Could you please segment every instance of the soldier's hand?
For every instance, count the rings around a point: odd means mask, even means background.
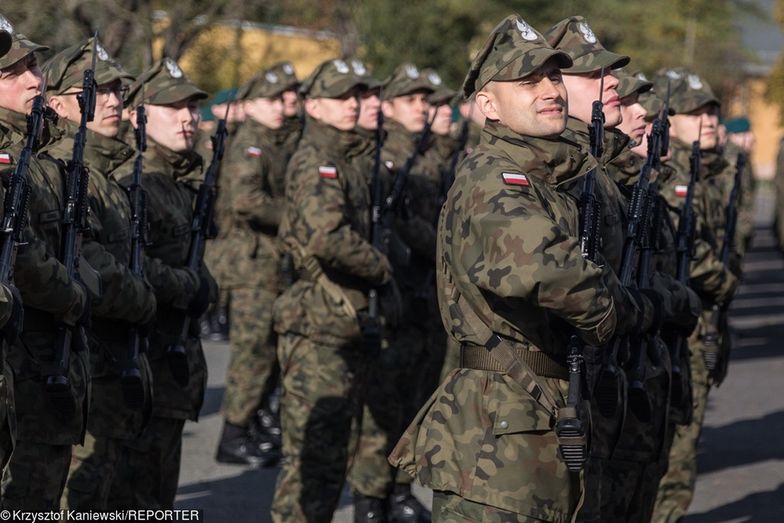
[[[659,290],[661,295],[665,297],[663,305],[664,324],[669,330],[688,336],[696,326],[702,309],[701,301],[694,291],[671,276],[656,272],[652,279],[653,287]]]
[[[394,278],[393,278],[379,289],[380,295],[380,304],[381,314],[383,317],[387,328],[393,328],[399,325],[402,321],[403,307],[402,298],[398,287]]]
[[[188,311],[192,318],[200,318],[205,313],[211,302],[211,287],[209,279],[205,276],[200,274],[200,282],[198,290],[188,305]]]
[[[18,290],[15,286],[11,285],[2,287],[10,303],[10,307],[11,313],[6,322],[2,328],[2,333],[7,343],[12,344],[22,332],[24,321],[24,311],[22,299]]]
[[[642,334],[648,332],[657,332],[661,326],[662,318],[661,314],[662,304],[662,298],[655,290],[651,289],[640,290],[632,287],[627,287],[626,289],[636,307],[636,321],[632,329],[632,334]]]

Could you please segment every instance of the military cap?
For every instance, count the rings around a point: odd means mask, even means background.
[[[729,119],[724,122],[725,127],[728,133],[743,133],[751,131],[751,125],[748,117],[740,117]]]
[[[427,99],[430,104],[435,105],[440,105],[453,102],[457,94],[457,92],[446,87],[440,75],[434,69],[424,69],[421,73],[425,78],[433,89],[433,93],[430,94]]]
[[[346,61],[339,59],[332,59],[321,63],[303,82],[299,88],[299,94],[308,98],[339,98],[357,86],[367,87],[367,82],[355,73],[351,66]]]
[[[284,87],[282,91],[296,90],[299,86],[301,82],[297,78],[293,65],[287,61],[283,61],[275,64],[268,68],[265,72],[271,72],[277,75]]]
[[[362,79],[366,85],[368,90],[376,90],[382,88],[382,82],[380,81],[371,74],[362,60],[355,58],[348,61],[355,75]]]
[[[619,83],[616,89],[618,93],[619,97],[623,98],[635,94],[641,94],[650,91],[653,87],[653,83],[648,80],[642,75],[635,75],[624,71],[620,70],[613,73],[618,78]]]
[[[691,113],[707,105],[713,105],[720,106],[720,101],[714,94],[707,82],[695,73],[684,68],[672,68],[659,70],[654,80],[655,89],[661,94],[666,92],[668,80],[670,87],[670,105],[677,114]]]
[[[239,99],[238,95],[239,89],[235,87],[232,88],[224,89],[217,92],[209,102],[201,107],[200,109],[203,121],[212,121],[216,119],[212,112],[212,107]]]
[[[258,98],[273,98],[278,96],[283,92],[291,89],[291,85],[285,82],[285,79],[278,74],[275,70],[268,69],[263,72],[252,79],[237,91],[237,99],[241,99],[246,100]]]
[[[572,66],[572,60],[566,53],[552,48],[541,34],[518,15],[509,15],[495,27],[472,63],[462,86],[463,96],[467,99],[475,92],[481,89],[490,81],[509,81],[521,79],[534,72],[551,58],[555,58],[560,68]]]
[[[32,53],[36,52],[47,51],[49,48],[31,41],[23,34],[15,32],[13,26],[4,16],[0,15],[0,30],[4,31],[12,35],[12,41],[11,46],[7,53],[0,57],[0,69],[6,68],[16,63],[25,58]]]
[[[435,91],[430,83],[415,65],[409,63],[405,63],[397,67],[393,72],[391,76],[384,81],[383,90],[383,97],[385,101],[397,97],[411,94],[415,92],[423,91],[429,94]]]
[[[68,48],[55,55],[43,65],[43,71],[46,77],[47,90],[55,94],[61,94],[74,86],[81,86],[85,71],[91,67],[92,63],[93,48],[95,48],[96,57],[94,74],[96,83],[102,85],[119,80],[129,83],[133,80],[132,76],[121,67],[93,37],[86,41]]]
[[[189,81],[175,60],[165,57],[157,62],[153,67],[141,74],[131,86],[126,101],[126,106],[135,106],[144,103],[154,105],[169,105],[192,98],[203,99],[208,97],[207,93],[197,87]],[[144,100],[140,99],[143,91]]]
[[[630,63],[630,57],[614,53],[607,50],[601,44],[583,16],[572,16],[561,21],[545,33],[548,42],[555,48],[567,53],[573,59],[573,65],[563,72],[569,74],[581,74],[594,72],[603,68],[608,70],[620,68]]]

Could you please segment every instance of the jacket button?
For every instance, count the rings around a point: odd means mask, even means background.
[[[503,429],[507,429],[509,426],[508,422],[506,420],[502,420],[499,424],[500,428]]]

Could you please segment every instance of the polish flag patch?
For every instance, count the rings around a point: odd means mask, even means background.
[[[336,167],[332,166],[320,166],[318,169],[319,176],[322,178],[333,179],[337,179],[338,175]]]
[[[13,159],[11,155],[8,153],[0,153],[0,165],[9,165],[13,163]]]
[[[688,186],[686,185],[676,185],[675,188],[675,192],[676,196],[681,197],[686,197],[688,192]]]
[[[262,155],[262,151],[259,147],[251,146],[246,149],[246,155],[251,158],[260,158]]]
[[[505,183],[509,185],[525,186],[529,186],[530,183],[526,175],[519,173],[503,172],[502,177]]]

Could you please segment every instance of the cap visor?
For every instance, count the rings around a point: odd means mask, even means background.
[[[17,39],[17,45],[12,48],[7,54],[0,59],[0,68],[5,68],[15,64],[29,55],[35,52],[41,52],[48,51],[50,47],[39,45],[25,39]]]
[[[546,47],[542,47],[526,51],[521,51],[505,66],[491,78],[487,80],[488,82],[492,80],[499,81],[512,81],[527,77],[535,72],[552,58],[556,60],[557,65],[562,69],[566,69],[572,65],[572,61],[569,55],[559,50]]]
[[[631,60],[629,56],[620,55],[606,50],[599,50],[579,57],[573,60],[573,66],[563,72],[570,74],[576,74],[591,73],[602,69],[611,70],[621,68],[627,65]]]
[[[208,94],[194,86],[187,84],[178,84],[180,85],[173,86],[158,93],[147,102],[148,103],[154,105],[171,105],[191,98],[200,99],[204,99],[208,98]]]

